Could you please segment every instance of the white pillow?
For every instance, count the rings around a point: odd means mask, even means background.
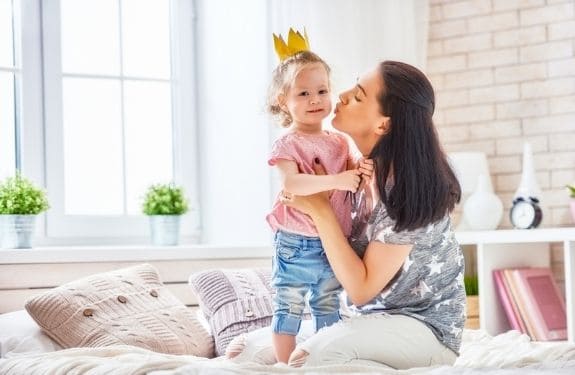
[[[19,310],[10,313],[0,314],[0,358],[8,358],[23,354],[52,352],[63,348],[46,335],[28,313],[24,310]]]

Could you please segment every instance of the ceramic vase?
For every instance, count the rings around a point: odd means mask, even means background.
[[[575,225],[575,198],[570,200],[570,208],[572,220]]]
[[[464,205],[464,220],[471,230],[493,230],[497,228],[502,218],[503,212],[503,206],[501,201],[489,188],[490,185],[489,176],[482,174],[478,177],[477,189],[469,196]]]
[[[535,174],[535,170],[533,160],[532,150],[529,143],[524,143],[523,157],[522,174],[519,186],[514,195],[514,199],[521,197],[527,198],[530,197],[534,197],[540,200],[541,196],[541,191],[537,183]]]

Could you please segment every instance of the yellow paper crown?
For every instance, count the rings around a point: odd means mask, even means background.
[[[299,52],[304,51],[309,51],[309,43],[308,39],[307,34],[304,27],[304,33],[303,37],[298,31],[294,31],[291,27],[288,34],[288,43],[286,44],[281,35],[277,36],[273,34],[275,50],[281,62]]]

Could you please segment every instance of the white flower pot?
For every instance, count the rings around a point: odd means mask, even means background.
[[[180,215],[150,215],[150,224],[152,244],[158,246],[173,246],[178,245],[179,239]]]
[[[35,227],[35,220],[37,215],[0,215],[0,247],[7,249],[32,248],[32,239]]]

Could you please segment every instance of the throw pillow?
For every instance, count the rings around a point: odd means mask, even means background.
[[[172,354],[188,354],[197,356],[210,357],[213,353],[213,340],[196,318],[192,310],[188,308],[173,295],[161,282],[157,270],[149,264],[136,266],[94,275],[71,282],[34,297],[26,302],[26,310],[50,337],[65,348],[76,347],[91,347],[124,344],[137,346],[158,352]]]
[[[272,301],[273,293],[271,286],[271,269],[237,269],[233,270],[215,269],[199,272],[190,276],[189,283],[199,300],[200,306],[210,325],[214,337],[216,354],[223,355],[227,346],[233,338],[242,333],[246,333],[270,325],[273,313]]]

